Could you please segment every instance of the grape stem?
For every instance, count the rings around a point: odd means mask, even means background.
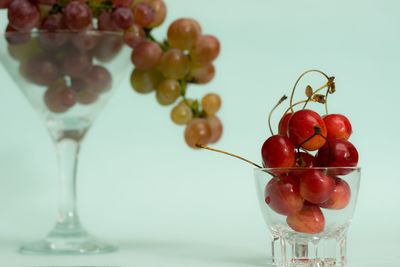
[[[285,101],[288,97],[285,95],[283,96],[282,96],[278,102],[273,108],[270,112],[268,117],[268,121],[269,129],[271,133],[271,135],[274,135],[274,133],[272,129],[271,122],[271,118],[273,113],[280,104]]]
[[[165,40],[162,42],[158,41],[152,34],[152,29],[148,29],[144,28],[146,38],[152,41],[153,42],[157,43],[159,45],[163,52],[167,51],[169,47],[167,40]]]
[[[263,167],[249,160],[237,155],[221,150],[210,147],[205,145],[197,144],[196,143],[196,147],[203,149],[204,149],[215,152],[224,154],[229,156],[234,157],[241,160],[246,162],[258,168],[262,169]]]

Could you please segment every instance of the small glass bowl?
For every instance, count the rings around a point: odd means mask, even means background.
[[[347,232],[355,209],[360,182],[360,168],[352,167],[314,168],[268,168],[255,170],[255,179],[259,203],[266,223],[271,233],[272,265],[292,267],[297,266],[319,267],[324,266],[344,266],[346,262],[346,242]],[[332,184],[335,190],[332,191]]]

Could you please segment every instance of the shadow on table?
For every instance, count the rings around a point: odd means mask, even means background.
[[[254,251],[249,248],[210,244],[173,241],[131,241],[119,242],[120,251],[136,251],[142,253],[162,256],[167,258],[193,260],[203,262],[206,267],[206,263],[214,263],[242,265],[259,267],[273,267],[269,263],[268,257],[264,251]]]

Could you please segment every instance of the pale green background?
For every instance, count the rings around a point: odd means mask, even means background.
[[[169,109],[158,106],[153,95],[141,96],[131,91],[127,78],[89,133],[83,147],[79,172],[79,208],[84,223],[94,234],[121,244],[121,252],[104,256],[69,258],[20,256],[14,252],[17,245],[43,236],[52,226],[56,214],[57,172],[53,147],[40,120],[4,71],[0,68],[0,119],[2,127],[0,134],[0,261],[2,266],[78,265],[170,266],[261,266],[269,254],[268,233],[257,206],[251,166],[222,156],[188,149],[183,142],[183,130],[169,121]],[[399,203],[400,199],[399,148],[399,111],[400,31],[400,1],[342,0],[333,1],[309,0],[286,1],[253,0],[241,1],[215,0],[187,1],[169,0],[168,23],[181,16],[197,18],[206,32],[219,36],[223,50],[217,64],[217,77],[210,85],[190,89],[188,93],[197,96],[214,90],[222,95],[224,103],[220,116],[224,122],[225,134],[218,146],[258,161],[260,146],[268,134],[266,120],[269,110],[280,96],[289,91],[297,76],[305,69],[319,68],[337,77],[337,92],[331,99],[331,111],[346,114],[352,121],[354,132],[351,141],[358,146],[363,174],[358,206],[349,235],[349,267],[370,266],[400,267],[399,245],[400,233]],[[0,29],[6,26],[6,13],[0,12]],[[156,34],[161,37],[167,28],[165,24]]]

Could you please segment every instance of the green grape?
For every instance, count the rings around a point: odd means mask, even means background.
[[[186,143],[191,147],[195,149],[197,144],[206,145],[209,143],[211,136],[211,128],[209,124],[206,119],[200,118],[195,118],[188,123],[186,127],[184,135]]]
[[[220,44],[217,38],[211,35],[203,35],[199,37],[195,46],[191,51],[190,53],[193,61],[196,65],[204,65],[209,64],[218,57],[220,50]]]
[[[223,131],[223,127],[222,123],[218,117],[216,116],[210,116],[206,118],[211,128],[211,133],[212,131],[211,137],[209,143],[211,144],[215,143],[221,138]]]
[[[166,5],[165,4],[163,0],[145,0],[145,4],[146,2],[154,12],[154,16],[153,20],[148,27],[151,28],[157,27],[163,23],[166,17],[167,11]]]
[[[180,96],[181,92],[181,87],[178,81],[169,79],[163,81],[157,86],[157,90],[156,95],[158,102],[162,105],[169,105],[175,102],[178,97]]]
[[[184,125],[188,123],[193,117],[193,112],[192,110],[186,103],[182,102],[175,107],[173,109],[171,112],[171,118],[173,122],[179,125]]]
[[[201,27],[198,22],[192,19],[183,18],[174,21],[169,27],[168,32],[168,42],[172,48],[173,47],[178,48],[182,50],[191,49],[196,43],[198,39],[201,34]]]
[[[145,71],[137,69],[134,69],[131,76],[131,85],[132,87],[136,92],[144,94],[153,91],[161,80],[162,78],[161,74],[157,71],[155,70]]]
[[[158,63],[159,62],[162,55],[162,51],[160,47],[157,43],[150,41],[143,41],[133,50],[131,58],[133,63],[137,69],[146,70],[148,70],[154,68]]]
[[[207,115],[213,115],[220,109],[221,105],[221,99],[219,95],[212,93],[211,93],[204,96],[201,103],[204,111],[205,111]]]
[[[159,65],[159,69],[166,78],[175,79],[182,79],[188,74],[190,66],[189,60],[187,56],[180,50],[175,48],[170,49],[162,55]]]
[[[214,78],[215,74],[215,67],[211,64],[207,64],[209,65],[199,66],[192,66],[191,70],[190,71],[190,75],[194,83],[201,84],[205,84],[209,82]]]

